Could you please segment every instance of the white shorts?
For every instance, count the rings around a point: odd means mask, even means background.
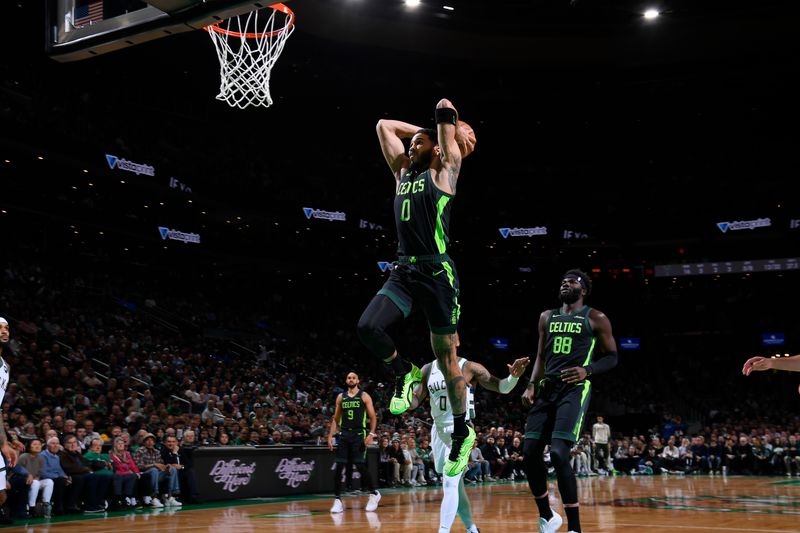
[[[444,472],[444,465],[450,453],[451,447],[451,436],[452,432],[441,432],[436,428],[434,427],[431,433],[431,444],[435,468],[440,475]]]

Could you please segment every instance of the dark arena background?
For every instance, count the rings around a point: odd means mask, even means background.
[[[389,118],[433,128],[436,102],[447,97],[476,132],[476,151],[464,160],[451,214],[449,254],[457,264],[461,287],[460,354],[503,378],[516,357],[536,357],[539,313],[558,306],[561,277],[571,267],[590,273],[594,288],[586,303],[610,317],[620,364],[594,380],[582,438],[572,451],[584,532],[800,532],[800,373],[770,370],[742,376],[743,363],[752,356],[787,357],[800,353],[796,298],[800,289],[800,206],[797,200],[800,74],[797,2],[774,0],[663,0],[659,2],[578,0],[424,1],[415,6],[400,0],[289,0],[296,24],[270,74],[271,106],[237,109],[219,100],[220,65],[208,33],[190,26],[260,9],[238,0],[10,0],[4,3],[0,92],[0,310],[11,333],[0,354],[10,368],[1,410],[8,440],[20,456],[38,439],[48,451],[77,445],[76,453],[111,452],[116,436],[133,455],[152,438],[158,451],[176,437],[185,465],[161,508],[146,500],[145,478],[134,482],[134,502],[115,495],[114,483],[55,481],[52,496],[36,476],[9,466],[1,526],[29,531],[436,531],[443,488],[426,449],[432,421],[428,404],[398,417],[389,412],[393,378],[359,339],[355,324],[397,260],[393,181],[375,134],[377,120]],[[510,395],[475,389],[478,444],[492,469],[465,478],[475,522],[483,533],[539,532],[537,507],[512,448],[524,436],[527,410],[520,401],[532,364]],[[351,370],[376,404],[378,437],[367,453],[367,466],[383,497],[376,512],[368,512],[359,472],[345,482],[344,513],[332,513],[335,454],[326,446],[333,408]],[[402,355],[420,366],[434,359],[425,317],[416,312],[389,331]],[[599,458],[592,428],[599,414],[610,427],[609,461]],[[548,480],[552,509],[565,516],[554,473]],[[681,451],[677,461],[661,461],[671,435]],[[402,448],[418,449],[407,469]],[[465,531],[458,517],[451,530]]]

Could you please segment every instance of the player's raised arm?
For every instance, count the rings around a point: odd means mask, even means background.
[[[439,157],[441,161],[441,167],[435,181],[437,186],[442,190],[451,194],[455,194],[456,184],[461,167],[462,155],[456,139],[456,131],[458,120],[458,114],[452,103],[446,99],[441,99],[435,108],[435,118],[437,125],[437,131],[439,147]]]
[[[376,129],[382,152],[396,180],[400,180],[400,174],[403,169],[408,167],[410,163],[403,140],[413,137],[415,133],[421,129],[420,127],[404,122],[396,120],[384,119],[380,119],[377,124]]]
[[[468,383],[475,385],[480,385],[489,390],[505,394],[511,392],[516,385],[519,378],[531,360],[527,357],[516,359],[513,364],[507,365],[509,369],[509,375],[506,379],[501,379],[493,375],[481,364],[471,361],[466,363],[464,371],[464,376]]]

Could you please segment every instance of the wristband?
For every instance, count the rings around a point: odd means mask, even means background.
[[[447,107],[443,108],[439,108],[435,109],[435,120],[437,124],[442,123],[456,125],[457,121],[457,112],[452,108]]]
[[[500,381],[498,389],[501,394],[506,394],[512,391],[520,378],[509,375],[506,379]]]

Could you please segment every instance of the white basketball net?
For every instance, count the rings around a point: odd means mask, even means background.
[[[216,30],[210,26],[206,28],[216,49],[220,64],[220,91],[216,98],[226,102],[232,107],[243,109],[250,105],[269,107],[273,102],[270,93],[269,85],[271,70],[281,53],[286,41],[294,30],[293,14],[277,9],[267,8],[231,18],[216,25]],[[283,17],[284,25],[275,28],[276,19]]]

